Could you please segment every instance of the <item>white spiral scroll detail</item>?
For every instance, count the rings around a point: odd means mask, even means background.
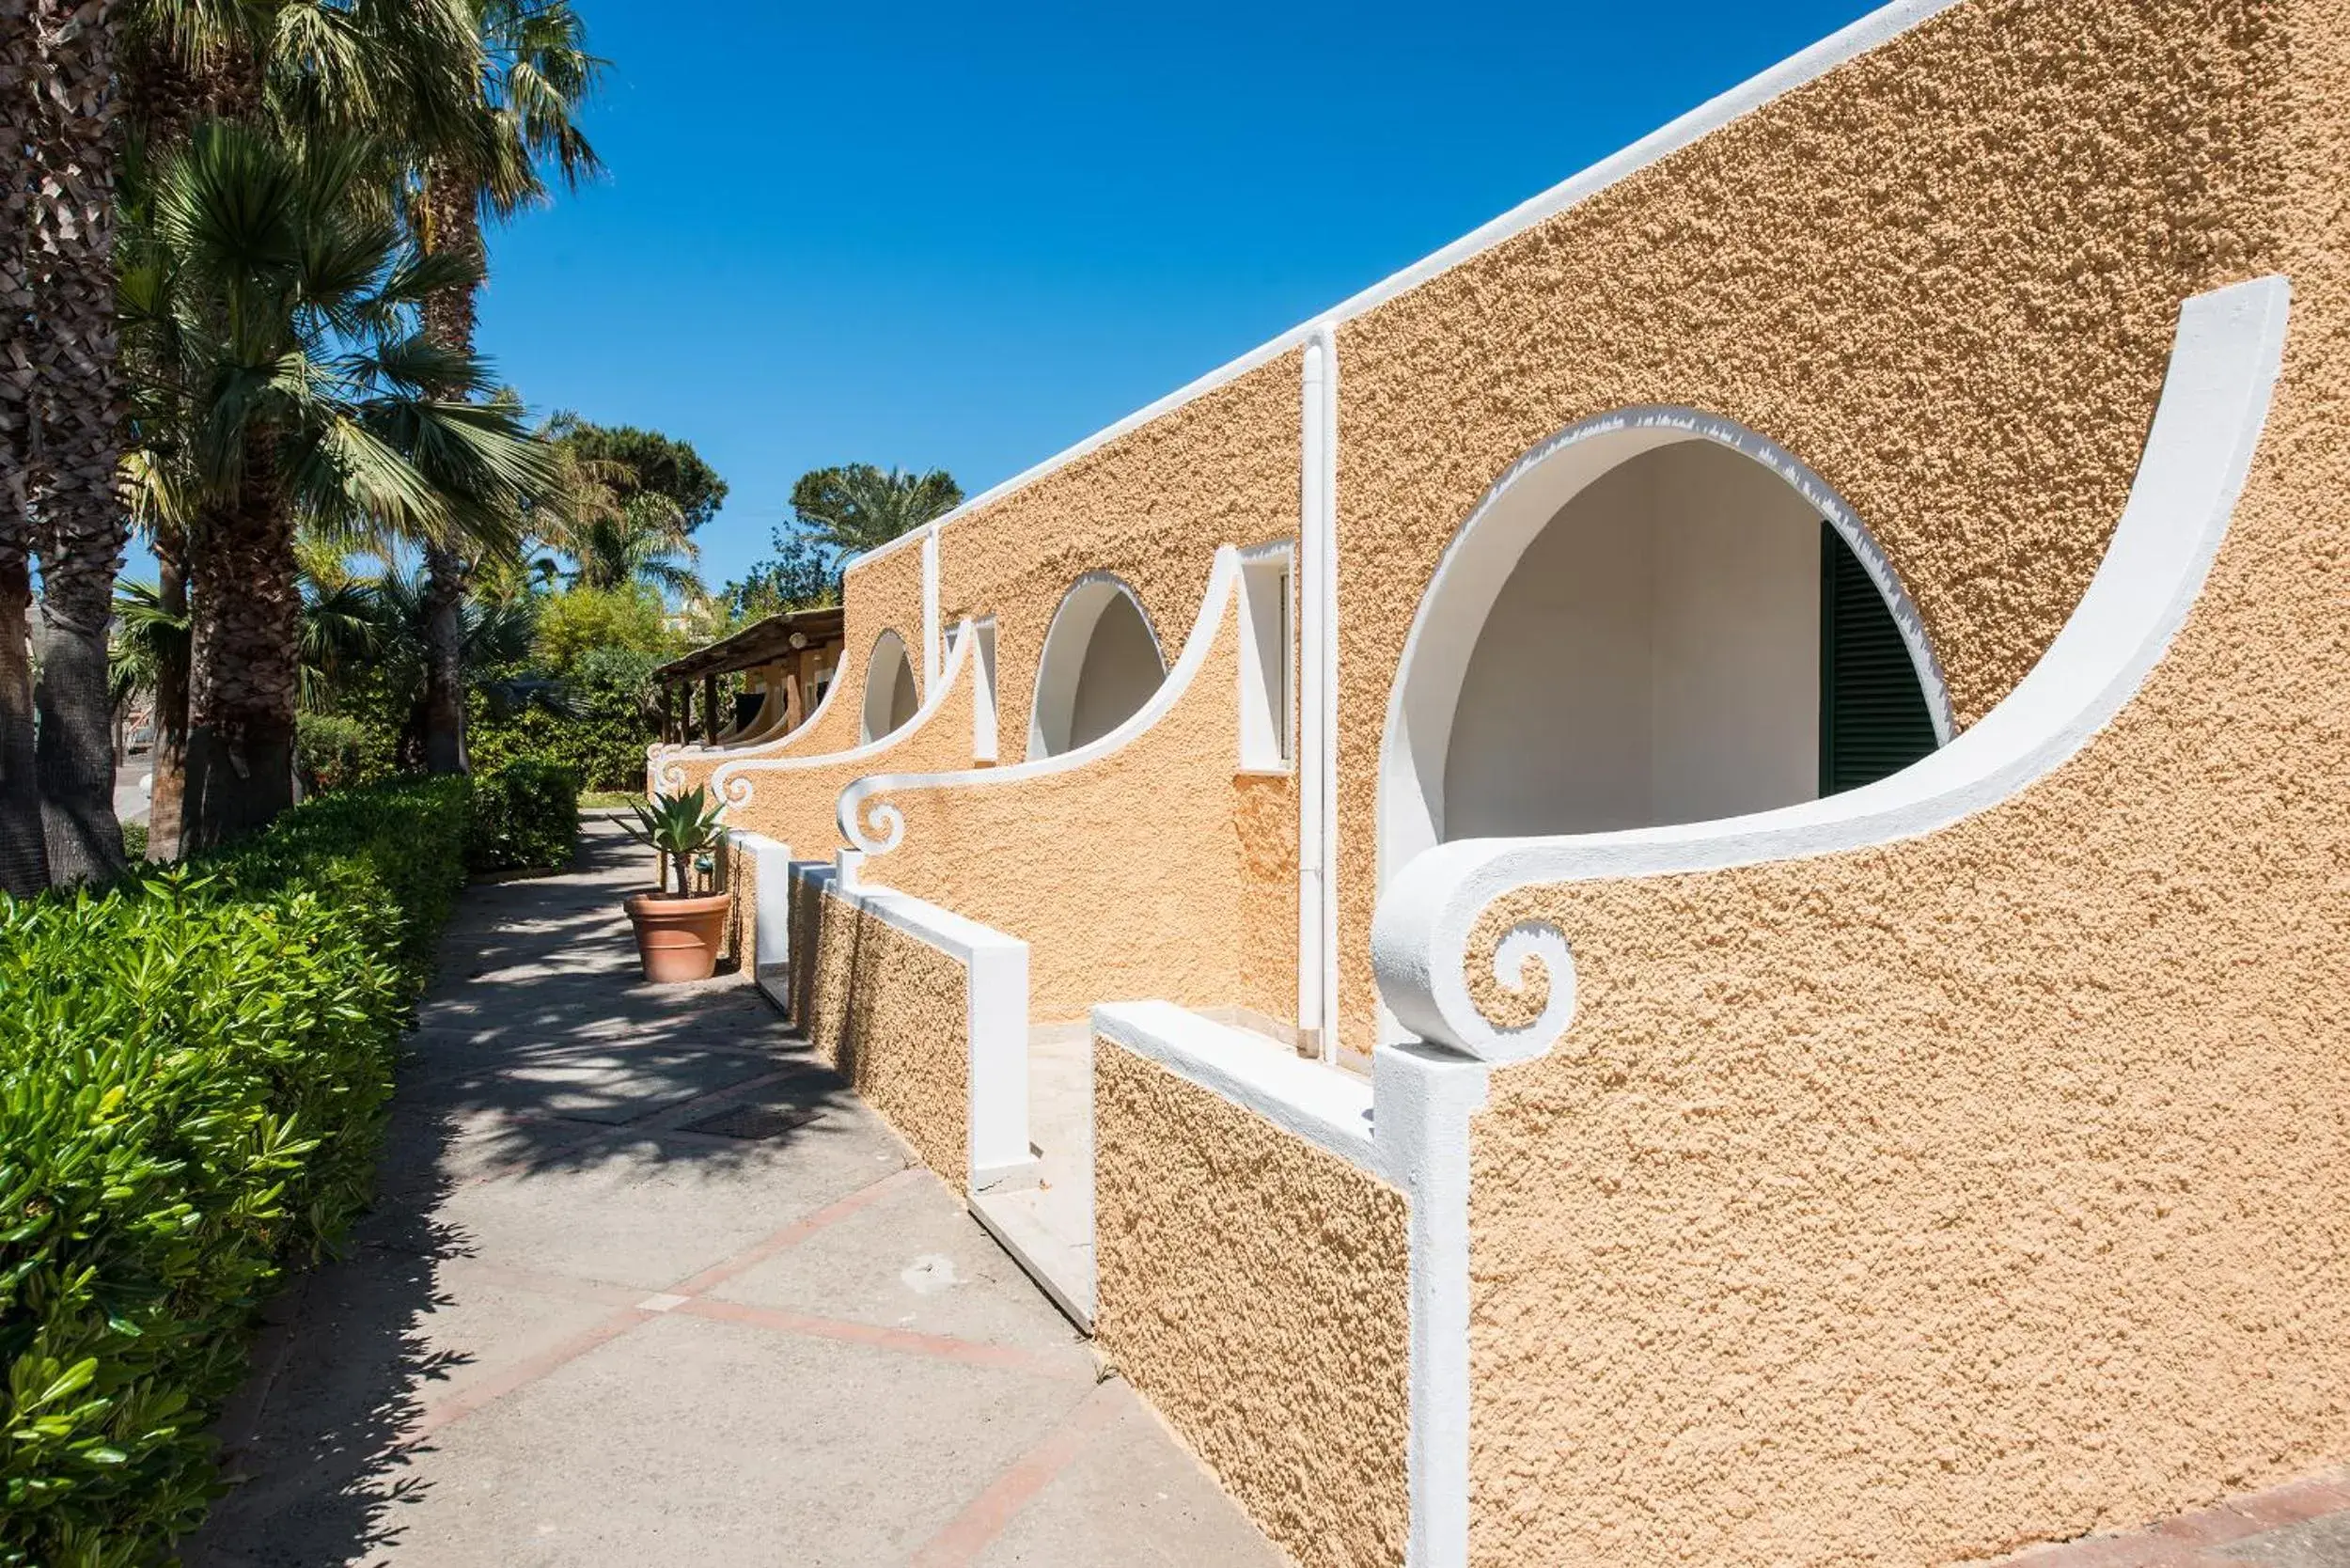
[[[713,780],[725,806],[728,808],[743,808],[750,805],[754,792],[753,781],[745,775],[722,768]]]
[[[841,793],[837,808],[838,826],[849,844],[871,856],[890,854],[903,842],[906,823],[901,809],[880,796],[880,789],[867,786],[885,786],[891,781],[885,776],[856,782]]]
[[[682,759],[675,756],[660,760],[655,775],[657,792],[664,795],[672,795],[682,792],[685,786],[685,776]]]
[[[1524,996],[1532,986],[1527,971],[1529,964],[1537,965],[1547,982],[1547,994],[1541,1011],[1530,1022],[1510,1030],[1496,1029],[1478,1008],[1476,1023],[1493,1032],[1496,1041],[1519,1035],[1542,1041],[1545,1047],[1562,1036],[1573,1022],[1576,1004],[1576,977],[1571,949],[1563,933],[1555,924],[1528,919],[1511,927],[1496,946],[1491,965],[1495,980],[1508,995]]]

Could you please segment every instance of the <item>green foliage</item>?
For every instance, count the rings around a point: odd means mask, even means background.
[[[387,726],[350,714],[304,712],[297,713],[297,763],[306,792],[315,794],[388,779],[396,768],[397,733]]]
[[[160,1560],[170,1538],[199,1522],[215,1483],[207,1427],[243,1374],[247,1325],[287,1268],[330,1247],[367,1196],[391,1087],[396,1042],[462,878],[469,792],[462,780],[436,780],[321,798],[286,814],[270,830],[196,864],[95,892],[0,903],[0,1564],[107,1568]]]
[[[571,863],[579,829],[579,775],[565,767],[525,761],[475,776],[467,854],[468,868],[476,873],[556,870]]]
[[[836,556],[806,533],[779,528],[772,536],[776,557],[754,565],[744,578],[728,582],[717,596],[725,625],[720,635],[783,612],[829,606],[839,602],[841,588]]]
[[[127,823],[121,824],[127,860],[134,865],[146,858],[149,841],[149,828],[147,823]]]
[[[556,675],[571,676],[581,658],[594,649],[615,648],[653,656],[658,663],[686,651],[678,635],[669,630],[666,611],[656,593],[634,587],[616,589],[575,588],[544,601],[539,611],[534,658],[540,666]]]
[[[870,551],[951,510],[964,498],[960,486],[946,470],[932,470],[916,475],[893,468],[885,471],[870,463],[854,463],[807,472],[795,482],[790,499],[800,528],[823,547],[849,554]]]
[[[674,508],[685,534],[696,532],[713,518],[728,494],[728,486],[686,441],[630,426],[599,426],[567,411],[551,419],[547,433],[569,453],[607,472],[618,471],[618,487],[624,494],[648,494],[662,496]]]
[[[678,897],[691,894],[690,867],[695,857],[715,847],[724,836],[723,807],[712,800],[706,788],[698,786],[683,795],[659,795],[650,803],[634,803],[631,808],[637,824],[622,828],[634,839],[656,851],[675,870]]]
[[[645,776],[647,747],[657,736],[650,674],[659,662],[657,656],[620,647],[588,650],[574,660],[566,685],[568,713],[561,714],[533,708],[496,716],[486,700],[474,701],[468,742],[477,769],[494,769],[524,760],[569,768],[588,789],[642,791]]]

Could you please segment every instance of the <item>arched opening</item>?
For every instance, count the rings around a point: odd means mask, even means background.
[[[1894,773],[1950,738],[1947,698],[1917,617],[1873,541],[1814,474],[1753,431],[1686,410],[1649,409],[1610,416],[1561,433],[1513,466],[1456,536],[1416,618],[1390,707],[1380,777],[1380,880],[1434,843],[1467,838],[1573,835],[1723,819],[1818,798]]]
[[[1114,577],[1100,573],[1080,580],[1066,595],[1048,630],[1036,682],[1026,756],[1032,759],[1057,755],[1103,738],[1142,708],[1163,682],[1167,668],[1157,637],[1133,591]]]
[[[919,710],[919,700],[910,659],[901,637],[893,630],[885,630],[878,637],[869,663],[861,722],[861,741],[868,743],[887,736],[909,723]]]

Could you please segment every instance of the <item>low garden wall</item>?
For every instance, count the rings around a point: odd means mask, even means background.
[[[1094,1047],[1096,1336],[1108,1360],[1165,1415],[1270,1536],[1305,1568],[1351,1568],[1402,1563],[1408,1529],[1409,1207],[1405,1194],[1365,1169],[1148,1057],[1097,1026]],[[1301,1074],[1328,1072],[1292,1059],[1284,1065]]]

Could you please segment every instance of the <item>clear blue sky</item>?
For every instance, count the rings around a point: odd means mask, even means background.
[[[732,485],[730,503],[701,538],[713,586],[762,556],[799,473],[839,461],[950,469],[971,494],[1015,473],[1421,256],[1873,8],[1871,0],[1688,0],[1677,6],[1330,3],[1308,0],[1164,6],[771,4],[759,0],[577,0],[612,73],[588,121],[609,177],[495,235],[481,344],[533,406],[657,428],[691,441]]]

